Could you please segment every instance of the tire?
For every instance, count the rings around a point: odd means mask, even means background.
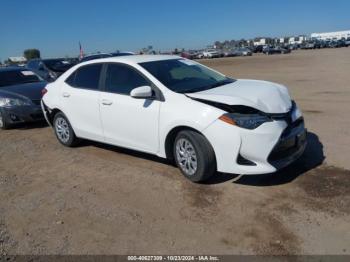
[[[178,133],[176,137],[174,142],[173,153],[175,161],[180,170],[184,176],[193,182],[202,182],[208,179],[213,176],[216,171],[216,160],[214,151],[212,147],[206,138],[200,134],[194,131],[186,130]]]
[[[0,129],[5,130],[9,128],[9,125],[6,120],[4,116],[3,118],[3,114],[0,109]]]
[[[58,112],[54,117],[53,126],[55,134],[59,142],[65,146],[70,147],[72,147],[78,144],[79,140],[76,136],[73,129],[72,128],[70,123],[64,114],[60,112]]]

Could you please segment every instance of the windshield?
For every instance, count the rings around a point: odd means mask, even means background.
[[[0,71],[0,87],[7,86],[37,82],[41,82],[42,80],[41,78],[31,71],[27,70],[13,70],[9,71]]]
[[[156,78],[163,84],[170,89],[175,92],[180,93],[189,93],[198,92],[206,90],[234,82],[235,80],[229,78],[192,61],[183,59],[173,59],[169,60],[165,60],[140,63],[140,65],[144,68]]]
[[[71,64],[71,63],[65,60],[61,59],[52,59],[48,60],[43,60],[43,61],[45,64],[50,70],[63,72],[67,70],[74,65]]]

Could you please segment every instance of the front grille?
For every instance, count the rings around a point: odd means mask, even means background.
[[[301,129],[305,128],[304,127],[304,119],[305,118],[301,117],[300,118],[293,122],[289,124],[288,125],[286,129],[283,132],[281,136],[281,138],[284,138],[290,136],[293,132],[293,131]]]
[[[36,105],[40,105],[41,101],[40,99],[36,99],[31,101]]]
[[[282,134],[279,141],[274,148],[270,154],[267,161],[272,162],[281,160],[290,156],[297,152],[300,148],[300,147],[304,145],[306,141],[306,131],[304,126],[304,122],[303,118],[300,118],[294,122],[289,124]]]

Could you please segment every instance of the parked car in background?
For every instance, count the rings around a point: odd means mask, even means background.
[[[135,55],[135,53],[131,52],[112,52],[114,53],[110,53],[112,57],[124,56]]]
[[[233,50],[225,50],[223,51],[222,52],[222,56],[225,57],[233,57],[234,55]]]
[[[49,82],[55,81],[59,76],[73,66],[75,64],[73,64],[67,60],[62,58],[57,58],[59,59],[35,59],[29,60],[27,64],[27,68],[31,70],[45,80]]]
[[[213,49],[211,50],[207,50],[202,52],[202,54],[201,58],[217,58],[221,57],[221,53],[218,51]]]
[[[105,53],[100,53],[98,54],[88,55],[83,57],[80,61],[80,62],[84,62],[93,60],[102,58],[113,57],[111,54]]]
[[[265,46],[263,45],[257,45],[259,46],[254,46],[253,52],[256,53],[262,53]]]
[[[316,48],[316,44],[313,42],[308,42],[304,43],[301,47],[301,49],[307,50],[308,49],[314,49]]]
[[[293,43],[295,44],[290,44],[285,46],[284,48],[291,50],[296,50],[300,48],[301,47],[300,44],[299,44]]]
[[[346,40],[345,39],[341,39],[337,41],[338,43],[338,47],[346,47]]]
[[[242,47],[243,48],[238,48],[234,50],[231,52],[231,56],[252,56],[252,51],[250,49]]]
[[[268,47],[264,48],[263,53],[267,55],[278,54],[287,54],[291,52],[291,50],[290,49],[286,49],[278,46],[277,47],[267,46]]]
[[[332,42],[331,40],[328,44],[328,47],[331,48],[339,48],[340,47],[340,43],[338,41],[334,40]]]
[[[295,102],[291,100],[287,88],[281,85],[265,81],[232,79],[196,62],[176,56],[150,55],[136,55],[132,56],[108,58],[79,64],[65,73],[57,80],[46,87],[47,91],[42,100],[42,106],[45,117],[53,129],[59,142],[66,146],[73,146],[82,138],[124,147],[152,154],[165,158],[174,159],[184,176],[194,182],[204,181],[214,175],[216,171],[239,174],[256,174],[271,173],[291,163],[302,155],[306,145],[306,132],[302,115]]]
[[[347,38],[347,40],[345,40],[345,46],[348,47],[350,46],[350,38]]]
[[[180,56],[184,58],[190,59],[192,60],[198,58],[198,54],[200,53],[196,52],[192,52],[188,51],[190,52],[181,52]]]
[[[42,92],[47,83],[39,76],[29,69],[18,67],[9,67],[5,68],[0,68],[0,129],[8,129],[11,125],[25,122],[29,122],[43,120],[43,115],[41,110],[40,103],[42,96]]]

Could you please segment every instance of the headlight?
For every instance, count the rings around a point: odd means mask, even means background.
[[[232,113],[228,113],[223,115],[219,118],[219,119],[229,124],[238,126],[242,128],[250,129],[254,129],[266,122],[270,122],[273,120],[266,116],[258,114],[246,114]]]
[[[23,99],[11,98],[0,98],[0,106],[7,107],[23,106],[27,105],[31,105],[31,102]]]
[[[293,122],[301,117],[302,117],[302,113],[301,111],[295,103],[293,100],[294,105],[293,106],[292,115],[291,113],[292,121]]]

